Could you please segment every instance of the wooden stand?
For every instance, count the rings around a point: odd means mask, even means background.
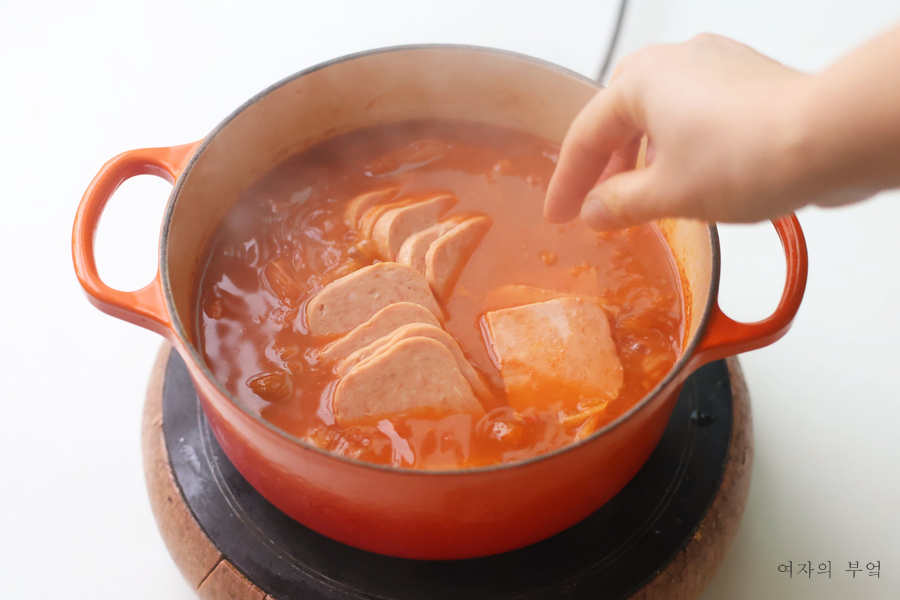
[[[209,600],[231,599],[236,600],[286,600],[269,596],[245,577],[213,543],[196,520],[179,487],[169,459],[163,428],[162,396],[166,367],[172,347],[165,345],[160,351],[151,376],[143,417],[142,440],[145,474],[152,508],[164,542],[185,578],[201,598]],[[733,402],[732,428],[724,473],[716,495],[699,526],[683,548],[651,581],[631,596],[632,600],[694,600],[700,595],[711,579],[738,529],[748,494],[753,457],[752,423],[749,397],[737,358],[730,358],[728,362]]]

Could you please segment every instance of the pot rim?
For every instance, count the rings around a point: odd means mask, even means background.
[[[598,82],[572,70],[547,61],[512,51],[474,45],[456,44],[413,44],[384,47],[350,54],[323,62],[297,72],[267,87],[242,104],[218,124],[203,140],[193,153],[170,193],[160,234],[159,265],[162,288],[173,331],[196,365],[203,374],[225,398],[261,425],[305,450],[310,450],[321,454],[326,458],[346,463],[350,466],[378,470],[396,474],[422,476],[464,476],[526,467],[581,448],[612,431],[646,407],[686,369],[706,330],[717,298],[720,276],[721,259],[718,232],[714,223],[707,224],[710,237],[711,269],[709,293],[694,336],[664,378],[627,411],[586,438],[524,460],[479,467],[436,470],[418,469],[377,464],[339,455],[309,443],[277,427],[249,409],[236,397],[230,393],[214,375],[189,337],[175,306],[169,279],[167,243],[175,206],[185,181],[199,158],[215,137],[246,109],[262,100],[277,89],[309,74],[334,65],[373,55],[407,51],[431,50],[472,51],[501,56],[534,64],[556,71],[602,90],[603,86]]]

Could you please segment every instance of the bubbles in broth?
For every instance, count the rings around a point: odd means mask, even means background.
[[[680,354],[684,320],[678,269],[654,224],[600,235],[577,221],[561,226],[547,223],[542,216],[542,201],[557,158],[558,145],[524,132],[468,122],[430,121],[390,124],[333,137],[287,159],[244,192],[209,243],[207,265],[198,283],[198,334],[207,364],[229,391],[250,410],[290,434],[339,455],[399,467],[437,469],[474,467],[527,459],[588,436],[629,409],[663,378]],[[395,313],[390,332],[371,340],[364,333],[334,330],[355,324],[353,311],[378,308],[365,301],[353,309],[354,294],[340,294],[343,282],[364,281],[370,271],[390,274],[389,261],[401,261],[414,272],[415,307]],[[567,353],[555,364],[547,338],[565,333]],[[413,408],[377,415],[355,402]],[[368,349],[347,363],[346,349],[362,339]],[[413,409],[426,396],[439,398],[443,408]],[[431,287],[434,307],[420,294]],[[349,204],[369,192],[376,198]],[[584,394],[585,384],[602,391]],[[384,380],[399,377],[400,388]]]

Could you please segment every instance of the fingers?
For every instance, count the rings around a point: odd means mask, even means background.
[[[544,217],[552,223],[563,223],[574,219],[579,213],[586,194],[596,186],[616,150],[629,143],[640,133],[630,115],[626,105],[623,85],[612,85],[597,94],[574,120],[564,140],[555,172],[549,184],[544,206]]]
[[[656,180],[656,170],[652,168],[626,171],[608,178],[589,193],[581,209],[581,218],[591,228],[600,231],[605,231],[625,228],[641,224],[665,216],[664,197]]]
[[[614,151],[610,158],[595,187],[615,175],[635,168],[640,150],[643,135],[638,135],[625,145]]]

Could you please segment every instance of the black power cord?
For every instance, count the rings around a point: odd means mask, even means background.
[[[620,0],[619,8],[614,29],[611,36],[604,60],[596,78],[597,81],[602,83],[606,76],[610,68],[621,33],[625,13],[627,8],[628,0]]]

